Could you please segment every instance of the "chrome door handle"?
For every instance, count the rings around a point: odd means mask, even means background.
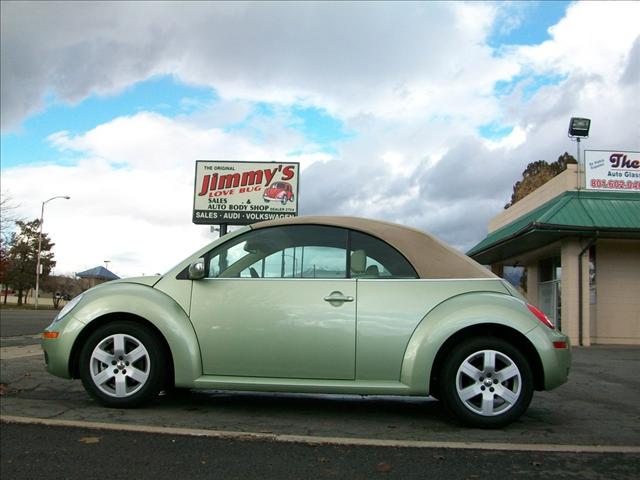
[[[335,291],[336,292],[332,292],[329,296],[324,296],[324,300],[331,303],[353,302],[354,301],[354,297],[350,296],[344,296],[341,292]]]

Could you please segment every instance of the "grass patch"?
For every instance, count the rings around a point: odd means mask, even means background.
[[[7,310],[36,310],[34,306],[30,304],[28,305],[20,305],[8,303],[6,305],[0,301],[0,310],[6,309]],[[51,305],[39,305],[38,310],[60,310],[55,308]]]

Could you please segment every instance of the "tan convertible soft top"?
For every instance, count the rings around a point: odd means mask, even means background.
[[[356,217],[330,216],[303,216],[284,219],[269,220],[251,225],[252,229],[258,229],[283,225],[297,225],[304,224],[333,226],[353,229],[379,238],[395,248],[404,255],[414,267],[420,278],[428,279],[455,278],[497,278],[493,273],[470,258],[423,231],[387,222]]]

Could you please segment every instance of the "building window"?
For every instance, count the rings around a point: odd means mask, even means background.
[[[594,306],[597,302],[596,276],[596,246],[592,245],[589,250],[589,282],[590,304]]]
[[[553,257],[540,261],[539,266],[539,281],[542,282],[558,280],[561,280],[562,272],[561,263],[561,259],[558,255],[558,257]]]
[[[521,266],[504,266],[502,277],[503,278],[525,295],[526,295],[527,291],[527,272],[525,267]]]
[[[561,308],[562,304],[561,287],[562,289],[561,280],[562,273],[561,262],[561,258],[557,256],[539,261],[539,301],[540,307],[547,315],[558,329],[561,329]]]

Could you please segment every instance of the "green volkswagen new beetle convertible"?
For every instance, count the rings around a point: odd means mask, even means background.
[[[534,390],[550,390],[566,382],[570,364],[569,339],[557,331],[541,311],[529,304],[510,285],[464,255],[423,232],[395,224],[352,217],[301,217],[269,221],[241,228],[211,243],[161,276],[134,278],[109,282],[87,291],[68,303],[42,335],[48,372],[64,378],[80,378],[89,394],[108,407],[135,407],[154,399],[163,389],[175,388],[372,395],[431,396],[440,399],[451,413],[468,425],[498,428],[518,418],[528,407]]]

